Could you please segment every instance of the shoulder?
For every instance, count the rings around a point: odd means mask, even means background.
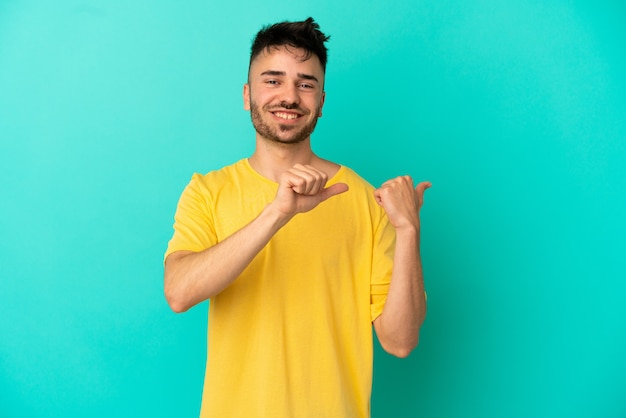
[[[246,170],[246,159],[242,159],[236,162],[218,169],[210,171],[204,174],[197,173],[193,173],[192,180],[211,180],[231,177],[233,176],[242,175]]]
[[[237,179],[242,177],[245,170],[242,168],[243,164],[243,159],[233,164],[202,174],[197,172],[192,174],[191,178],[183,191],[182,198],[186,200],[193,199],[206,202],[210,201],[223,190],[234,184],[241,183]]]
[[[349,201],[358,206],[362,210],[368,213],[373,222],[377,223],[386,218],[385,210],[377,203],[374,193],[375,188],[372,184],[352,169],[346,166],[342,166],[337,175],[333,178],[333,182],[342,182],[348,184],[349,188],[348,192],[342,195],[345,201]]]
[[[190,183],[200,187],[210,189],[231,183],[233,179],[243,177],[247,174],[246,165],[246,160],[242,159],[234,163],[215,170],[210,171],[204,174],[194,173],[191,178]]]
[[[338,172],[333,180],[337,179],[336,182],[343,182],[347,184],[352,188],[369,193],[373,192],[374,188],[371,184],[352,169],[347,166],[342,165]]]

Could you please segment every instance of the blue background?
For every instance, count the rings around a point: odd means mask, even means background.
[[[402,173],[434,182],[423,209],[422,246],[430,308],[418,349],[406,360],[393,359],[376,347],[373,417],[626,417],[626,233],[626,3],[615,1],[474,1],[446,0],[277,2],[0,0],[0,417],[192,417],[198,414],[205,360],[206,303],[180,316],[170,312],[162,292],[162,256],[169,238],[177,199],[193,172],[207,172],[251,154],[255,137],[241,98],[251,37],[264,24],[313,16],[331,36],[325,112],[312,139],[317,153],[353,168],[375,185]]]

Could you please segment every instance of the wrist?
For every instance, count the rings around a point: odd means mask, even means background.
[[[395,228],[396,234],[396,243],[401,242],[413,246],[419,250],[420,236],[420,228],[413,225],[406,225],[408,226],[397,227]]]
[[[266,206],[260,215],[269,222],[278,229],[279,229],[290,221],[296,214],[292,214],[286,213],[279,208],[275,203],[276,202],[272,202]]]
[[[408,237],[415,236],[419,237],[420,231],[419,225],[414,225],[410,223],[406,223],[408,224],[397,226],[395,227],[396,235],[404,235]]]

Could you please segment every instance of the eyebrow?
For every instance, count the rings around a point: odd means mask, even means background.
[[[286,71],[268,70],[261,73],[261,76],[286,76]],[[319,80],[313,75],[301,73],[297,73],[298,77],[304,79],[308,80],[312,80],[319,83]]]

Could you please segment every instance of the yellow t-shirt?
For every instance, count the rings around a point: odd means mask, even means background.
[[[349,191],[329,199],[311,211],[296,216],[278,232],[237,279],[226,289],[210,300],[207,361],[201,417],[234,418],[338,418],[369,417],[372,380],[373,347],[372,322],[382,311],[390,281],[395,241],[395,233],[382,209],[374,200],[373,187],[348,168],[342,166],[328,184],[343,182],[349,184]],[[174,232],[165,256],[179,250],[201,251],[221,241],[254,219],[275,196],[278,185],[258,174],[245,159],[227,167],[204,175],[195,174],[181,196],[175,218]]]

